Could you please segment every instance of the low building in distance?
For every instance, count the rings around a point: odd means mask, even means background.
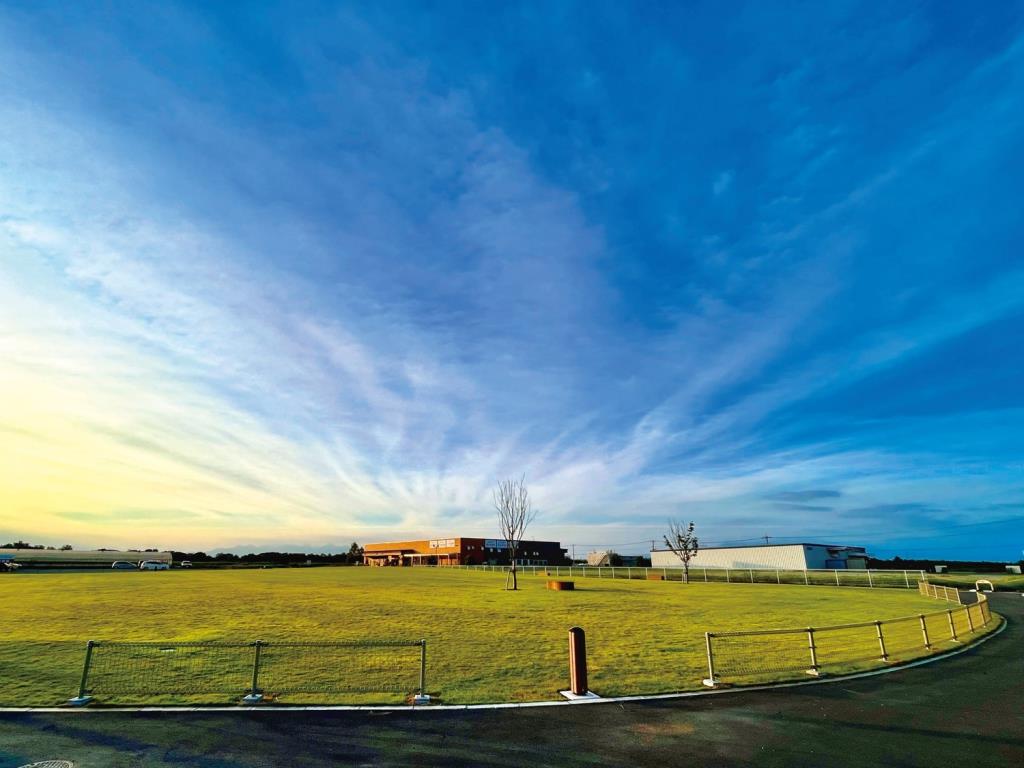
[[[803,543],[788,544],[768,544],[756,546],[745,546],[702,548],[690,562],[690,567],[798,570],[821,569],[866,569],[867,554],[864,547]],[[682,560],[669,549],[652,549],[651,554],[652,567],[682,567]]]
[[[612,550],[598,550],[587,553],[587,565],[595,567],[618,566],[627,567],[642,566],[644,558],[638,555],[621,555]]]
[[[436,565],[442,566],[461,565],[509,565],[511,560],[507,542],[503,539],[489,539],[457,537],[442,539],[398,541],[366,544],[362,555],[364,564],[382,566]],[[518,565],[567,565],[566,550],[557,542],[524,540],[519,544],[516,560]]]
[[[137,566],[143,561],[153,561],[172,565],[172,556],[170,552],[145,551],[92,550],[83,551],[28,548],[26,549],[0,549],[0,559],[25,569],[63,569],[110,568],[114,562],[130,562]]]

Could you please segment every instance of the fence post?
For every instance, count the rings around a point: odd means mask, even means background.
[[[754,581],[753,573],[752,569],[747,569],[749,570],[750,581],[753,585]]]
[[[806,672],[808,674],[814,676],[818,676],[820,675],[814,636],[815,629],[808,627],[806,631],[807,632],[809,652],[810,652],[811,666]]]
[[[804,572],[805,581],[805,585],[809,585],[808,574],[808,572],[806,568],[805,568],[803,572]]]
[[[705,631],[706,648],[709,676],[702,681],[704,686],[714,688],[719,681],[715,678],[712,643],[713,634]]]
[[[909,579],[908,574],[906,570],[904,570],[905,582],[906,586],[909,590]]]
[[[708,568],[704,567],[702,569],[704,578],[704,582],[707,583],[708,581],[707,569]]]
[[[258,640],[253,643],[254,649],[253,666],[250,693],[243,697],[243,703],[248,704],[253,704],[261,702],[263,698],[262,694],[259,689],[259,676],[261,653],[264,643],[262,640]]]
[[[93,697],[88,694],[88,677],[93,649],[96,644],[92,639],[87,642],[85,656],[78,694],[77,696],[69,700],[69,703],[74,706],[82,706],[92,701]]]
[[[426,663],[427,641],[421,638],[420,645],[421,649],[420,658],[419,696],[418,699],[429,701],[429,696],[427,696],[425,691],[426,685]]]
[[[836,580],[836,585],[840,587],[840,581],[838,571],[838,569],[834,569],[834,572]]]
[[[969,605],[965,607],[965,611],[967,618],[970,632],[973,633],[975,632],[974,622],[970,610],[971,606]]]
[[[951,638],[953,642],[958,642],[958,638],[956,632],[953,616],[953,610],[949,609],[947,612],[947,616],[950,629],[951,633]]]
[[[873,588],[873,582],[870,569],[867,569],[867,572],[869,584],[869,588]]]
[[[730,570],[728,567],[726,568],[727,582],[731,583]]]
[[[777,583],[777,584],[781,584],[781,580],[780,573],[779,569],[776,569]]]
[[[926,622],[924,614],[919,614],[920,625],[924,642],[924,647],[930,650],[931,646],[928,634]]]
[[[885,645],[881,621],[876,620],[875,623],[881,655],[881,659],[884,663],[888,661],[888,656]]]

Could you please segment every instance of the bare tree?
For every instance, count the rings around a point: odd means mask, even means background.
[[[665,545],[683,562],[684,580],[688,584],[689,576],[689,563],[698,552],[699,548],[698,539],[694,533],[696,525],[691,521],[686,527],[680,522],[669,520],[669,526],[670,530],[668,535],[663,537]]]
[[[536,514],[532,507],[525,483],[525,475],[518,479],[509,479],[501,481],[493,492],[494,506],[498,513],[499,527],[502,536],[506,542],[511,560],[511,568],[506,577],[505,589],[509,589],[509,579],[511,579],[511,590],[517,590],[517,553],[527,527],[533,520]]]

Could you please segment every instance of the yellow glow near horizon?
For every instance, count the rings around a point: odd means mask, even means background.
[[[56,320],[51,309],[19,297],[6,306],[16,310],[0,314],[10,332],[0,338],[0,496],[0,536],[31,537],[53,544],[174,547],[224,545],[263,540],[334,538],[338,523],[318,510],[316,478],[302,471],[293,446],[210,394],[173,379],[159,362],[112,342],[83,339]]]

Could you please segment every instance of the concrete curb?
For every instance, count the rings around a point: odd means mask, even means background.
[[[883,675],[933,663],[970,651],[1002,633],[1007,627],[1007,620],[1000,616],[1000,625],[994,630],[959,648],[890,667],[862,672],[804,680],[752,686],[738,686],[720,689],[670,693],[570,700],[483,704],[410,706],[403,705],[272,705],[259,707],[225,706],[143,706],[81,707],[0,707],[0,714],[17,713],[170,713],[193,712],[274,713],[295,712],[383,712],[406,713],[419,711],[424,713],[481,710],[519,709],[547,707],[584,706],[619,703],[674,700],[830,684]]]

